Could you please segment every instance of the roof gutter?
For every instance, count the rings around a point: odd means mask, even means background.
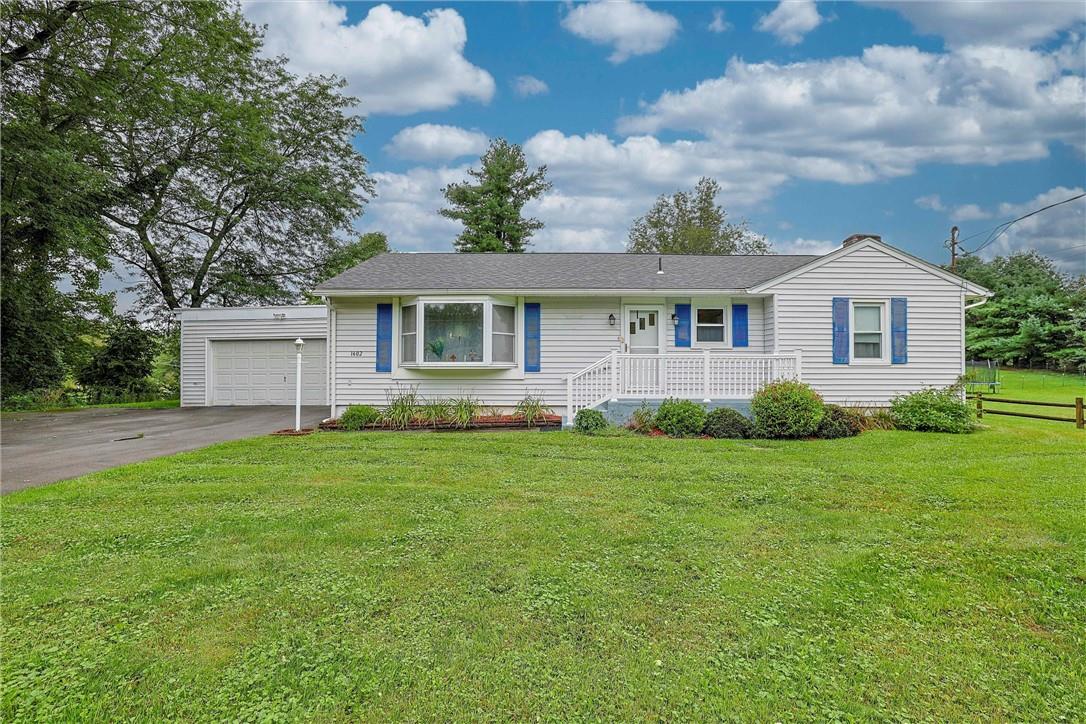
[[[723,288],[701,289],[648,289],[644,288],[624,289],[554,289],[525,289],[521,288],[503,289],[473,288],[471,289],[390,289],[386,290],[326,289],[314,290],[314,294],[323,297],[380,297],[430,295],[434,294],[453,295],[487,294],[517,296],[589,296],[612,295],[635,296],[672,296],[750,294],[749,289],[731,289]]]

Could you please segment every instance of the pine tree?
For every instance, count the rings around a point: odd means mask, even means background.
[[[480,169],[469,169],[468,173],[472,180],[447,186],[442,192],[451,206],[440,211],[442,216],[460,221],[464,228],[454,242],[457,252],[524,252],[534,232],[542,228],[543,223],[537,219],[522,217],[524,204],[548,191],[552,185],[545,180],[547,168],[543,165],[531,172],[520,146],[501,139],[495,139],[482,157]]]

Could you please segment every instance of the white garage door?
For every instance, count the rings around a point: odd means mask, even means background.
[[[286,405],[295,403],[296,355],[293,340],[232,340],[228,341],[212,341],[212,405]],[[303,351],[302,398],[305,405],[326,405],[326,342],[321,339],[306,339]]]

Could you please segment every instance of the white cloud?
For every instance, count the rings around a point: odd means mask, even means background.
[[[707,28],[712,32],[717,33],[722,33],[731,29],[732,25],[726,20],[724,11],[718,8],[713,10],[713,17]]]
[[[460,230],[460,224],[439,215],[438,210],[446,205],[441,191],[448,184],[465,180],[467,176],[467,166],[460,167],[414,168],[404,173],[378,172],[373,174],[377,195],[368,205],[359,227],[360,231],[383,231],[388,237],[390,246],[397,251],[453,251],[453,241]]]
[[[544,94],[549,93],[549,86],[542,80],[530,75],[523,75],[515,77],[512,84],[515,93],[522,97]]]
[[[486,149],[488,141],[486,134],[453,126],[432,124],[421,124],[405,128],[398,132],[384,148],[387,152],[400,158],[415,160],[431,160],[446,161],[469,155],[479,155]]]
[[[873,46],[858,57],[840,57],[788,64],[750,63],[732,58],[723,76],[702,81],[693,88],[664,94],[642,107],[640,114],[619,119],[618,130],[625,134],[652,134],[665,130],[698,132],[718,155],[756,152],[791,155],[791,176],[856,183],[911,174],[920,163],[989,164],[1044,158],[1051,142],[1060,141],[1081,150],[1086,148],[1086,90],[1083,78],[1082,40],[1053,52],[973,46],[948,53],[926,53],[912,47]]]
[[[286,55],[294,72],[311,74],[335,74],[347,79],[349,92],[360,98],[360,110],[365,113],[409,114],[414,112],[449,108],[464,100],[489,101],[494,94],[495,84],[491,74],[469,62],[463,55],[468,33],[463,18],[453,9],[428,10],[421,18],[407,15],[382,4],[371,8],[364,19],[354,24],[347,23],[346,9],[327,0],[310,2],[249,2],[244,5],[244,13],[251,22],[268,25],[265,40],[265,52],[270,55]]]
[[[774,251],[779,254],[823,255],[839,248],[842,242],[808,239],[800,237],[792,240],[776,240],[772,241]]]
[[[773,34],[780,42],[790,45],[795,45],[801,42],[804,36],[821,24],[823,19],[819,14],[814,0],[782,0],[774,10],[760,19],[756,26],[757,30]]]
[[[950,214],[951,221],[960,222],[987,219],[992,215],[982,210],[977,204],[967,204],[954,208]]]
[[[924,209],[941,212],[946,210],[946,209],[939,195],[936,194],[919,197],[914,200],[915,205]]]
[[[664,48],[679,30],[679,21],[670,14],[652,10],[644,4],[627,0],[611,0],[575,5],[561,21],[563,27],[571,33],[595,43],[614,46],[608,61],[616,64],[621,63],[633,56],[655,53]]]
[[[978,253],[985,258],[1033,249],[1046,256],[1053,258],[1064,272],[1077,275],[1086,274],[1086,197],[1058,206],[1016,223],[997,239]],[[1070,188],[1057,186],[1022,203],[1003,202],[989,215],[1008,220],[1021,216],[1035,210],[1083,193],[1083,187]],[[963,244],[967,250],[976,249],[987,237],[986,233]]]
[[[1062,31],[1082,26],[1086,21],[1086,4],[1079,2],[960,2],[878,2],[870,4],[894,10],[906,18],[918,32],[942,36],[949,46],[974,44],[1030,46],[1054,36]]]

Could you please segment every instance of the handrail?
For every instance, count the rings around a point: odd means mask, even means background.
[[[709,350],[647,354],[621,353],[616,351],[567,377],[567,424],[571,423],[578,410],[600,404],[608,399],[678,397],[689,399],[736,398],[747,399],[763,384],[782,379],[800,379],[802,375],[802,356],[799,350],[788,353],[755,353]]]

